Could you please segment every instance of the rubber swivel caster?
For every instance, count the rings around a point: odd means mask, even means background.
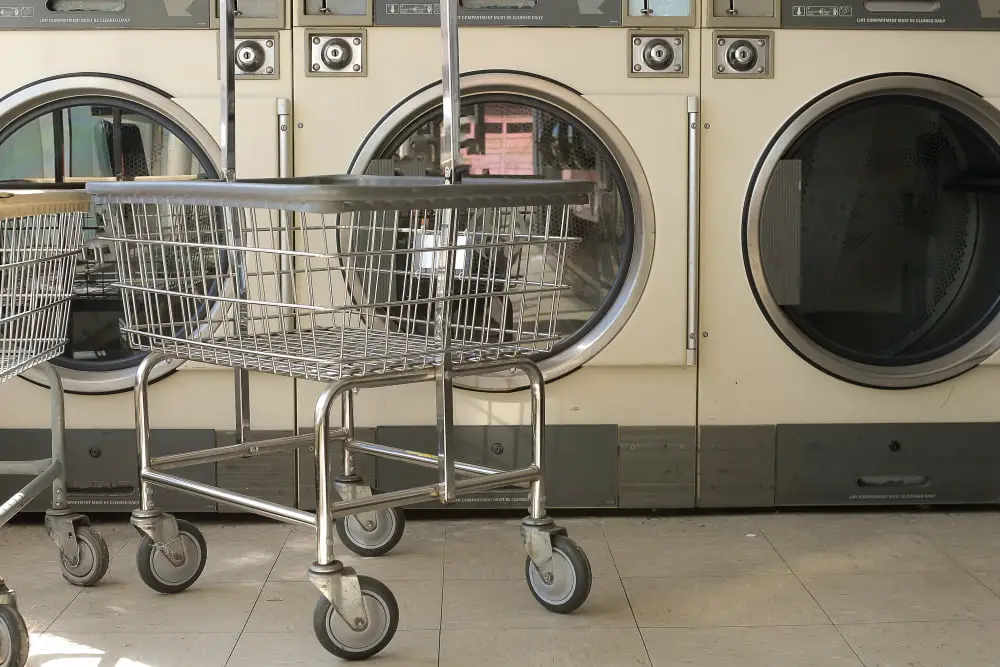
[[[384,649],[392,640],[397,629],[399,618],[399,611],[397,603],[389,588],[374,578],[359,575],[358,578],[368,622],[367,627],[362,630],[354,629],[339,615],[326,597],[321,597],[317,604],[314,614],[314,630],[320,643],[328,652],[341,659],[351,661],[363,660],[372,657]]]
[[[592,573],[588,558],[583,550],[571,538],[556,534],[551,536],[553,573],[550,580],[546,581],[530,558],[526,558],[525,574],[528,585],[533,595],[542,606],[555,613],[570,613],[579,608],[588,598],[592,585]]]
[[[201,576],[207,561],[207,544],[201,532],[188,521],[177,519],[178,535],[174,544],[170,545],[174,551],[183,552],[183,559],[177,563],[171,559],[170,552],[165,546],[156,545],[147,534],[142,537],[137,552],[137,569],[144,583],[153,590],[165,594],[179,593],[189,587]]]

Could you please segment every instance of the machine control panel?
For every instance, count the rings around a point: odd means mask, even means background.
[[[837,4],[814,0],[785,0],[781,13],[783,28],[823,29],[962,30],[1000,30],[1000,0],[837,0]]]
[[[297,18],[297,24],[302,26],[355,25],[370,25],[372,16],[372,0],[294,0],[296,4]]]
[[[210,29],[218,26],[218,0],[18,0],[7,3],[0,3],[0,29],[73,30],[145,29]],[[286,27],[285,16],[285,0],[233,0],[237,28],[269,28],[278,29]]]
[[[696,18],[696,2],[692,0],[627,0],[625,7],[625,24],[631,26],[675,26],[694,27]]]
[[[781,18],[781,0],[710,0],[710,12],[706,22],[710,27],[779,27]],[[789,3],[795,0],[784,0]]]
[[[623,17],[623,0],[459,0],[458,21],[462,26],[527,26],[550,27],[594,27],[621,26]],[[375,0],[374,24],[388,26],[435,26],[440,24],[440,0]]]
[[[234,11],[237,27],[250,28],[263,28],[280,29],[286,27],[285,12],[286,0],[232,0],[234,5]],[[218,27],[219,8],[220,0],[212,0],[212,27]]]

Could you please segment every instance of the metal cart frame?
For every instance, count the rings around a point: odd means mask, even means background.
[[[545,396],[543,376],[518,332],[513,346],[506,341],[506,323],[498,325],[502,350],[491,356],[466,356],[462,341],[453,340],[453,299],[475,300],[480,292],[453,295],[457,256],[480,247],[471,220],[525,221],[512,211],[545,209],[544,218],[528,217],[544,228],[541,244],[567,244],[565,206],[586,203],[593,192],[591,183],[528,181],[459,183],[457,0],[442,0],[444,131],[442,146],[445,179],[336,177],[235,181],[233,78],[233,2],[222,0],[220,28],[223,182],[87,183],[87,189],[110,216],[127,316],[132,345],[149,352],[137,370],[135,402],[142,502],[130,520],[142,535],[136,562],[145,584],[162,593],[178,593],[193,584],[205,568],[207,545],[196,527],[155,507],[154,485],[187,493],[286,522],[316,527],[317,555],[307,574],[322,594],[313,620],[317,637],[327,650],[343,659],[361,660],[380,652],[391,640],[398,622],[398,606],[387,587],[335,559],[334,533],[354,552],[368,556],[385,554],[400,540],[405,522],[399,507],[433,498],[452,503],[459,494],[516,485],[530,487],[530,508],[521,528],[527,582],[537,601],[554,612],[569,613],[583,604],[590,592],[592,576],[586,555],[546,513],[543,481]],[[282,286],[280,303],[249,295],[247,257],[263,251],[279,257],[267,275],[291,271],[294,257],[316,258],[293,248],[292,229],[305,215],[377,215],[395,210],[397,230],[402,212],[433,211],[435,244],[382,253],[433,256],[433,292],[428,298],[427,347],[402,354],[406,361],[371,371],[372,358],[362,355],[336,371],[292,371],[292,363],[337,364],[337,359],[319,360],[316,346],[308,354],[281,347],[281,370],[268,346],[273,339],[248,332],[255,321],[288,320],[293,303]],[[169,355],[235,367],[237,444],[153,458],[150,449],[149,384],[152,369]],[[506,472],[454,459],[454,378],[501,371],[524,372],[530,384],[533,455],[530,466]],[[317,459],[317,510],[314,514],[172,475],[170,469],[293,449],[313,443]],[[354,393],[362,389],[427,382],[436,383],[438,450],[436,456],[358,440],[354,428]],[[316,403],[312,435],[254,441],[250,440],[249,369],[329,382]],[[439,470],[439,483],[377,494],[357,474],[354,458],[359,452]],[[178,337],[174,328],[211,317],[220,302],[234,315],[218,342]],[[206,250],[228,257],[229,291],[199,292],[206,281],[206,261],[184,253]],[[266,251],[254,245],[256,209],[269,210],[268,234],[280,228],[279,246]],[[178,267],[191,291],[171,291],[170,265]],[[563,206],[562,235],[548,235],[554,205]],[[556,262],[556,278],[536,284],[555,293],[565,288],[558,280],[565,263]],[[225,230],[226,240],[204,237],[204,218]],[[343,426],[331,429],[330,411],[335,400],[342,402]],[[333,441],[344,443],[339,475],[335,475],[331,452]],[[530,242],[534,235],[516,236],[512,233],[503,243],[514,246]],[[164,316],[157,299],[183,299]],[[138,316],[138,302],[156,312]],[[459,224],[467,225],[465,243],[459,239]],[[269,315],[252,315],[252,308],[267,308]],[[493,286],[499,277],[474,278]],[[507,203],[512,213],[492,215]],[[369,541],[363,535],[380,532],[379,540]],[[130,268],[131,252],[143,258]],[[385,328],[385,346],[396,334]],[[418,234],[409,223],[410,244]],[[558,339],[550,330],[548,344]]]
[[[75,586],[93,586],[106,574],[110,559],[107,545],[101,535],[90,528],[89,518],[69,508],[66,489],[65,411],[63,385],[57,370],[48,362],[65,348],[75,259],[83,248],[83,217],[90,212],[90,198],[82,192],[64,191],[28,194],[0,193],[0,251],[4,256],[0,266],[1,289],[10,290],[15,287],[25,291],[4,295],[4,312],[0,313],[0,381],[5,381],[27,369],[41,365],[49,382],[51,415],[51,453],[48,458],[28,461],[0,461],[0,475],[28,476],[32,479],[17,493],[0,505],[0,528],[49,487],[52,493],[52,503],[45,515],[46,532],[59,549],[64,579]],[[17,607],[17,596],[0,575],[0,664],[23,667],[28,657],[28,633]],[[28,219],[29,224],[9,223]],[[13,340],[3,337],[13,331]]]

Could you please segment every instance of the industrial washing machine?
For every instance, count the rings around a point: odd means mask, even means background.
[[[702,347],[699,372],[700,504],[728,506],[976,503],[1000,500],[1000,432],[996,399],[1000,378],[997,353],[1000,343],[1000,145],[1000,85],[993,67],[1000,54],[1000,9],[995,2],[970,0],[901,2],[846,0],[836,6],[815,6],[796,0],[730,0],[707,3],[707,26],[702,43],[703,77],[701,300]]]
[[[7,53],[30,54],[0,74],[0,179],[67,183],[95,179],[218,178],[220,128],[217,11],[212,0],[154,0],[144,3],[112,3],[83,0],[24,0],[0,13],[0,38]],[[78,260],[69,349],[55,362],[69,395],[66,400],[69,503],[88,511],[130,511],[138,502],[138,488],[132,386],[141,355],[128,350],[117,327],[123,306],[113,284],[117,277],[111,248],[97,240],[102,220],[90,220],[86,250]],[[285,0],[242,2],[235,49],[240,68],[237,89],[240,124],[238,173],[244,177],[272,177],[290,174],[289,112],[292,86],[290,9]],[[169,362],[156,370],[153,446],[163,453],[233,441],[233,374]],[[42,372],[29,372],[0,388],[0,443],[7,457],[33,459],[48,446],[48,394]],[[293,498],[295,478],[293,457],[192,468],[191,477],[284,500]],[[290,432],[293,422],[292,381],[266,376],[253,378],[253,426],[258,429]],[[164,493],[163,502],[175,510],[215,511],[215,504]],[[0,478],[0,496],[21,481]],[[45,510],[43,499],[28,509]]]
[[[690,128],[698,113],[700,50],[695,2],[682,1],[558,0],[518,3],[475,0],[461,3],[462,147],[469,178],[480,176],[580,178],[594,181],[598,194],[592,207],[575,212],[575,233],[583,237],[566,269],[572,289],[563,296],[565,344],[540,363],[548,381],[548,449],[555,477],[547,481],[549,505],[556,507],[693,506],[695,499],[696,297],[697,223],[697,147]],[[438,2],[401,3],[384,0],[306,0],[298,5],[293,33],[295,65],[295,175],[339,173],[440,175],[437,152],[441,127]],[[475,377],[456,398],[460,458],[500,467],[520,465],[531,457],[524,410],[519,376]],[[375,430],[368,439],[436,452],[432,394],[406,387],[368,392],[357,403],[357,424]],[[420,483],[422,471],[382,462],[364,472],[384,491]],[[461,499],[480,507],[521,506],[524,493],[504,490]],[[298,421],[308,425],[320,385],[298,383]],[[311,458],[306,451],[299,461],[303,500],[312,496]]]

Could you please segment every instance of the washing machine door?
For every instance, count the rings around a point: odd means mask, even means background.
[[[590,180],[596,187],[592,204],[572,210],[570,234],[583,240],[573,246],[566,263],[566,281],[570,289],[561,295],[557,333],[564,337],[551,353],[536,358],[548,382],[574,371],[598,354],[616,335],[635,308],[649,274],[653,242],[651,197],[636,156],[614,123],[577,93],[549,80],[525,74],[505,72],[483,72],[463,75],[461,82],[461,141],[466,178],[491,177]],[[352,162],[352,174],[441,176],[439,150],[443,119],[439,83],[421,90],[397,106],[372,130]],[[489,391],[509,391],[524,387],[522,376],[505,373],[462,379],[463,387]]]
[[[56,77],[36,82],[0,98],[0,183],[27,180],[44,188],[99,179],[219,178],[219,148],[200,123],[163,92],[140,82],[104,75],[84,74]],[[118,326],[123,313],[113,249],[97,237],[103,232],[100,215],[88,218],[84,252],[78,257],[68,344],[65,353],[50,362],[58,369],[67,392],[97,394],[127,391],[133,387],[135,368],[145,355],[130,349]],[[153,379],[161,379],[181,364],[173,361],[158,365]],[[35,368],[21,376],[37,384],[46,384],[43,370]]]
[[[804,359],[833,376],[863,386],[900,389],[928,385],[952,378],[979,365],[1000,347],[1000,110],[971,90],[943,79],[911,74],[891,74],[852,81],[811,101],[780,130],[759,162],[745,205],[744,245],[747,273],[761,308],[777,333]]]

